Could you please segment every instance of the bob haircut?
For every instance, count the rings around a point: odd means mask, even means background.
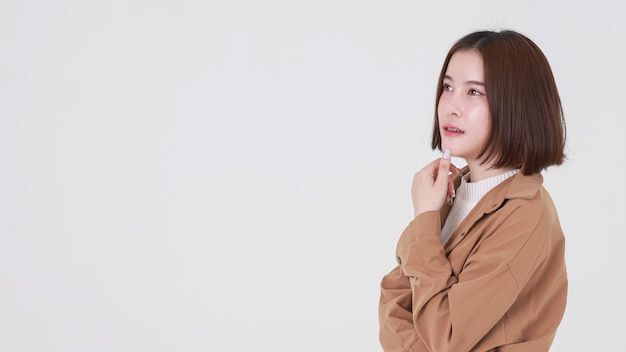
[[[441,138],[437,108],[443,89],[443,80],[450,60],[454,53],[460,50],[477,50],[482,57],[484,68],[485,89],[490,113],[491,125],[487,141],[478,156],[482,163],[493,162],[492,168],[509,167],[520,168],[523,174],[528,175],[540,172],[550,166],[562,164],[566,157],[564,152],[566,135],[566,127],[560,99],[550,65],[540,48],[526,36],[510,30],[497,31],[480,31],[469,34],[458,40],[451,48],[446,57],[439,77],[436,98],[434,125],[431,148],[441,150]]]

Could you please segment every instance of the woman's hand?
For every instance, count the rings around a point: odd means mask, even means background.
[[[441,159],[435,160],[426,166],[414,175],[412,186],[412,198],[415,218],[422,213],[429,211],[436,211],[440,210],[445,202],[451,202],[455,195],[454,185],[451,179],[448,177],[451,170],[456,174],[461,173],[459,169],[451,163],[451,153],[449,149],[445,149]]]

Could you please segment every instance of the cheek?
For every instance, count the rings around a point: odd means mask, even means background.
[[[445,116],[444,112],[444,108],[446,103],[445,94],[442,94],[442,95],[439,100],[437,106],[437,110],[438,116]]]
[[[483,104],[479,104],[471,106],[471,110],[469,109],[467,110],[469,114],[473,117],[474,122],[476,126],[480,126],[481,128],[485,128],[490,126],[490,115],[488,107]]]
[[[449,98],[451,94],[452,93],[448,91],[444,91],[440,94],[439,99],[439,105],[446,102]]]

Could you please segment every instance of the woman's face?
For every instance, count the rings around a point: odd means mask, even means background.
[[[443,82],[443,90],[437,107],[442,145],[442,150],[449,149],[453,156],[462,157],[468,162],[477,161],[477,156],[484,147],[488,137],[490,128],[490,114],[487,97],[485,93],[483,61],[478,51],[473,49],[456,51],[450,59]]]

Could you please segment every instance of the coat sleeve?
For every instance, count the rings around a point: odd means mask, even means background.
[[[459,276],[455,277],[440,240],[440,212],[427,212],[416,217],[403,232],[398,243],[397,254],[400,265],[384,279],[381,302],[386,303],[381,308],[381,320],[389,331],[385,333],[385,344],[395,347],[384,350],[392,352],[397,344],[411,344],[418,339],[432,351],[469,351],[496,326],[511,306],[541,260],[543,243],[546,234],[537,230],[540,216],[536,214],[527,214],[522,210],[508,215],[495,232],[490,234],[468,258]],[[411,322],[407,320],[411,313]]]
[[[411,346],[414,346],[419,337],[413,323],[412,311],[412,306],[413,294],[410,279],[406,276],[402,270],[401,265],[398,265],[389,273],[383,277],[381,284],[381,292],[379,306],[379,338],[381,345],[386,352],[399,351],[412,351]],[[450,209],[450,205],[444,205],[438,220],[446,217]],[[453,181],[457,189],[461,181],[459,176],[454,176]],[[462,171],[466,174],[469,170],[466,166]],[[444,225],[440,220],[439,228]]]
[[[386,352],[399,351],[409,351],[410,346],[414,344],[417,339],[417,334],[413,324],[412,305],[413,295],[410,280],[402,271],[400,266],[396,266],[391,272],[383,277],[381,284],[381,292],[379,306],[379,338],[381,345]]]

